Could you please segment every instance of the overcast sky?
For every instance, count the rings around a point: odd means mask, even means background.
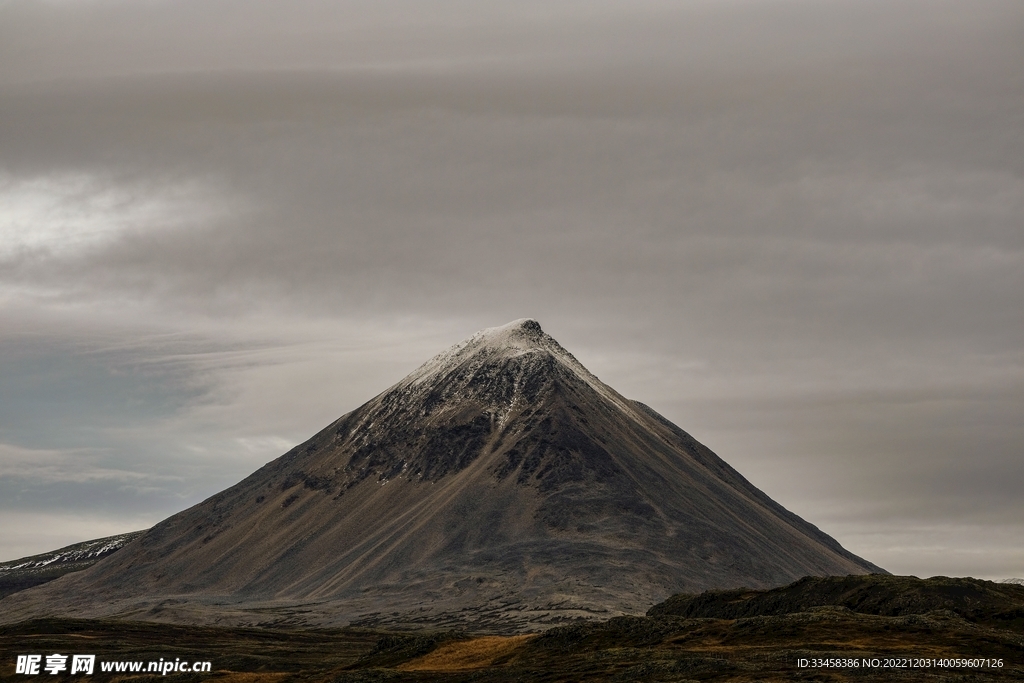
[[[263,2],[258,0],[0,0],[0,561],[150,525],[228,486],[397,381],[433,354],[483,328],[531,316],[610,386],[650,405],[711,448],[763,490],[858,554],[898,574],[1024,577],[1024,5],[1020,1],[752,0]]]

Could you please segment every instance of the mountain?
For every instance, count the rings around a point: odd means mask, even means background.
[[[0,598],[18,591],[56,579],[65,574],[86,569],[141,535],[145,531],[135,531],[130,533],[106,537],[78,543],[45,553],[0,563]]]
[[[193,623],[430,626],[454,625],[482,630],[532,629],[574,619],[636,614],[675,593],[734,587],[767,588],[808,575],[859,574],[884,571],[844,550],[836,541],[771,500],[703,445],[645,405],[624,398],[593,375],[531,319],[481,331],[437,356],[395,385],[234,486],[155,526],[132,544],[89,569],[0,601],[0,620],[11,621],[42,615],[114,616]]]

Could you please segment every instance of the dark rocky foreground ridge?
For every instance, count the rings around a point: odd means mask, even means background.
[[[934,613],[950,613],[976,624],[988,624],[1024,632],[1024,586],[969,578],[934,577],[927,579],[904,576],[878,575],[851,575],[824,577],[805,577],[789,585],[767,590],[738,589],[676,595],[650,609],[647,614],[653,617],[669,616],[687,618],[735,619],[783,615],[810,611],[823,607],[834,607],[862,614],[893,617]]]
[[[0,622],[48,616],[112,617],[191,623],[424,627],[455,626],[479,630],[530,630],[572,620],[640,613],[674,593],[743,586],[765,589],[805,576],[878,573],[881,569],[847,552],[832,538],[775,503],[704,446],[644,405],[626,399],[596,378],[531,319],[480,332],[434,358],[405,379],[234,486],[161,523],[118,552],[86,570],[5,598],[0,604]]]

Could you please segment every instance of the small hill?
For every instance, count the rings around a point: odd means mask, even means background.
[[[78,543],[45,553],[0,563],[0,598],[22,590],[54,580],[66,574],[83,570],[120,549],[146,532],[136,531],[130,533],[106,537]]]

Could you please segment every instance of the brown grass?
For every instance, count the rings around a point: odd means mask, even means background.
[[[218,683],[276,683],[284,678],[288,677],[290,673],[254,673],[238,672],[218,671],[210,678]]]
[[[399,666],[398,670],[409,671],[453,671],[485,668],[501,657],[509,654],[535,636],[531,634],[506,637],[502,636],[486,636],[463,641],[454,641],[443,644],[434,651]]]

